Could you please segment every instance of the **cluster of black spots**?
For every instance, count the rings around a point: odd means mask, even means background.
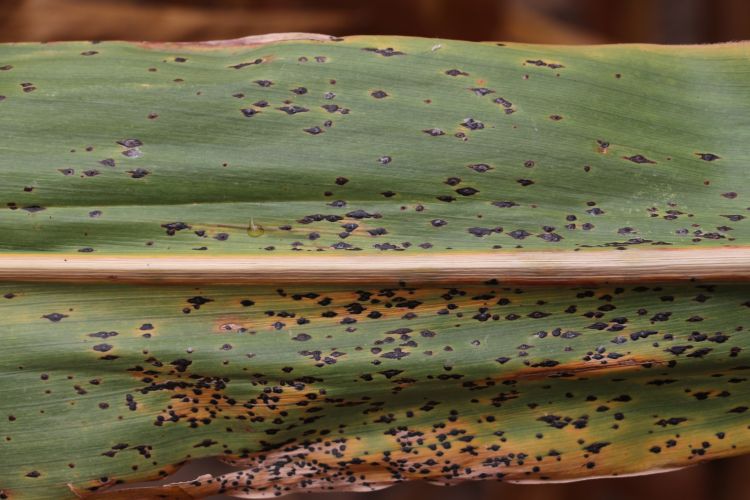
[[[370,94],[373,98],[378,99],[382,99],[388,97],[389,95],[388,93],[382,90],[375,90],[370,93]]]
[[[38,89],[37,88],[33,83],[29,82],[24,82],[20,84],[20,85],[24,93],[29,93],[33,92]]]
[[[447,75],[455,77],[458,76],[469,76],[469,73],[462,71],[458,69],[450,69],[443,72]]]

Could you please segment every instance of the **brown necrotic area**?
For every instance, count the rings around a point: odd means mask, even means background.
[[[720,284],[578,287],[509,287],[491,282],[482,285],[424,288],[403,284],[355,287],[165,286],[157,288],[128,285],[57,285],[2,283],[4,357],[4,401],[11,401],[0,424],[7,466],[0,472],[0,484],[29,498],[64,497],[69,482],[81,493],[101,493],[118,482],[161,477],[187,459],[216,455],[243,471],[179,485],[192,494],[232,493],[261,497],[295,490],[374,489],[399,481],[422,478],[444,485],[467,479],[550,481],[675,467],[748,451],[748,299],[745,285]],[[32,468],[25,456],[46,456]]]

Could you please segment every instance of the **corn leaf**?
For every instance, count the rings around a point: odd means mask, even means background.
[[[416,478],[446,485],[469,479],[552,481],[662,471],[750,451],[748,306],[747,209],[750,124],[749,48],[744,44],[698,47],[621,46],[559,47],[386,37],[336,38],[304,35],[197,44],[65,43],[0,45],[0,374],[0,498],[193,498],[219,493],[251,498],[301,490],[369,490]],[[237,473],[163,487],[111,492],[111,485],[164,477],[185,461],[210,455],[240,467]],[[170,284],[142,276],[64,276],[69,262],[108,266],[116,258],[142,266],[185,265]],[[573,273],[558,278],[518,257],[532,254],[541,259],[576,258],[583,277],[588,262],[616,262],[622,272],[579,281]],[[211,264],[237,258],[297,265],[259,280],[212,278]],[[464,263],[504,260],[528,273],[528,283],[488,268],[467,278]],[[674,274],[641,271],[637,264],[655,253]],[[679,265],[696,254],[708,260],[703,273],[695,276]],[[45,258],[59,259],[61,274],[32,273]],[[422,262],[439,269],[422,281],[409,272]],[[303,272],[332,256],[330,274]],[[379,264],[387,261],[402,266],[378,277]],[[23,272],[12,273],[19,259],[27,259]]]

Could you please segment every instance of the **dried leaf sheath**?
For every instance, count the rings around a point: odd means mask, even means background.
[[[747,176],[750,94],[746,44],[675,48],[632,46],[570,48],[375,37],[217,45],[93,43],[0,46],[0,220],[0,339],[0,438],[0,491],[8,498],[56,498],[105,492],[113,483],[159,477],[190,457],[219,456],[246,469],[237,476],[189,483],[161,491],[175,498],[224,492],[257,497],[297,489],[368,489],[418,477],[444,484],[472,478],[549,481],[668,469],[748,451],[748,310],[747,275]],[[407,270],[377,277],[355,273],[342,284],[330,284],[326,276],[299,282],[212,284],[201,263],[210,259],[282,258],[313,268],[325,257],[343,259],[339,272],[354,258],[472,262],[552,250],[602,264],[642,258],[661,249],[709,258],[700,282],[687,282],[683,262],[665,263],[672,274],[626,272],[596,287],[516,285],[491,269],[470,278],[418,284]],[[147,263],[157,256],[198,262],[177,274],[205,276],[193,284],[153,285],[52,282],[43,259],[89,262],[108,257]],[[740,255],[735,277],[719,256]],[[27,260],[22,272],[13,274],[13,259]]]

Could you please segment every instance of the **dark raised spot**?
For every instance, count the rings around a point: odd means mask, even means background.
[[[248,66],[260,64],[264,61],[261,58],[257,59],[253,60],[255,61],[239,63],[238,64],[227,66],[230,68],[236,69],[240,69]]]
[[[372,52],[380,55],[386,57],[405,55],[405,53],[394,49],[392,47],[388,47],[383,49],[373,48],[363,48],[362,51]]]
[[[700,157],[701,160],[708,161],[714,161],[720,159],[721,157],[717,155],[710,153],[695,153],[696,155]]]
[[[286,106],[278,108],[276,109],[283,111],[289,115],[294,115],[294,114],[307,112],[310,110],[301,106],[293,105],[290,106]]]
[[[324,132],[320,127],[316,126],[312,127],[303,129],[307,133],[312,135],[316,135],[320,134]]]
[[[642,155],[639,154],[627,157],[622,158],[638,164],[655,164],[656,162],[647,158]]]

